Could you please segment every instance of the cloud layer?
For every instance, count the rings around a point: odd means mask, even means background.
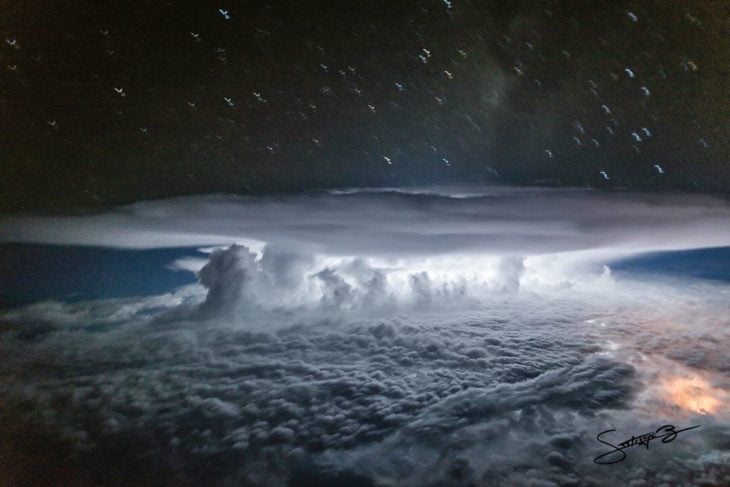
[[[626,252],[730,245],[730,206],[725,201],[703,196],[660,195],[582,190],[488,187],[472,189],[348,191],[264,198],[219,196],[182,198],[135,204],[100,214],[53,217],[5,217],[0,228],[0,240],[7,241],[142,248],[243,243],[256,251],[266,242],[308,254],[405,257],[466,253],[539,255],[546,253],[609,248]]]
[[[214,252],[200,274],[202,284],[154,298],[69,304],[39,304],[5,314],[0,346],[3,414],[12,424],[0,437],[17,462],[4,467],[10,478],[39,480],[61,468],[78,480],[102,481],[113,471],[130,481],[154,484],[161,475],[180,483],[271,485],[332,485],[343,482],[366,485],[598,485],[629,482],[654,484],[661,478],[673,485],[693,485],[699,477],[712,486],[728,481],[728,371],[724,352],[730,344],[726,311],[727,287],[687,281],[681,290],[666,284],[615,280],[609,276],[574,277],[573,286],[504,288],[481,296],[478,305],[429,308],[416,300],[395,303],[388,313],[343,312],[357,293],[334,270],[317,272],[309,280],[321,287],[319,297],[300,310],[267,304],[262,289],[296,289],[303,274],[291,272],[312,262],[291,254],[266,253],[258,261],[242,246]],[[682,434],[675,442],[629,451],[629,459],[613,468],[593,464],[592,459],[603,452],[594,435],[616,427],[619,441],[662,425],[702,425],[696,432]],[[413,280],[411,298],[426,295],[422,277]],[[37,457],[38,441],[55,446],[53,456]]]
[[[115,476],[123,483],[200,485],[693,485],[730,483],[730,375],[726,355],[730,340],[727,311],[730,287],[696,280],[632,280],[614,277],[601,258],[645,248],[691,245],[683,231],[694,229],[695,246],[726,241],[724,223],[729,209],[718,201],[606,195],[581,191],[562,193],[498,189],[489,194],[370,193],[336,194],[260,201],[211,198],[141,204],[104,215],[44,220],[50,227],[32,227],[28,218],[10,222],[27,239],[55,239],[82,244],[154,245],[180,237],[186,242],[221,244],[228,238],[241,244],[211,249],[207,260],[178,262],[175,267],[198,271],[199,283],[161,296],[74,303],[46,302],[0,313],[0,416],[7,419],[0,435],[0,467],[9,482],[41,482],[64,474],[80,484],[100,484]],[[669,443],[629,450],[626,462],[608,467],[592,462],[605,448],[595,440],[599,432],[614,428],[617,442],[670,423],[680,427],[702,425]]]

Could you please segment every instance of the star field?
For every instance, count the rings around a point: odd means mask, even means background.
[[[428,1],[339,3],[333,2],[108,2],[32,1],[0,5],[0,210],[109,205],[165,196],[218,192],[257,193],[306,190],[331,187],[466,183],[503,183],[690,190],[726,192],[730,185],[730,105],[728,97],[730,4],[721,1],[513,2]]]

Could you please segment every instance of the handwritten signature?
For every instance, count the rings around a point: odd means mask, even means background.
[[[652,440],[661,439],[662,443],[668,443],[674,440],[679,433],[700,427],[700,425],[685,428],[678,430],[672,425],[664,425],[659,428],[653,433],[649,433],[638,436],[632,436],[630,439],[616,445],[608,442],[601,439],[601,436],[616,431],[615,429],[606,430],[597,435],[597,440],[613,449],[594,458],[594,463],[607,465],[618,463],[626,459],[627,455],[623,450],[634,446],[644,446],[649,450],[649,444]]]

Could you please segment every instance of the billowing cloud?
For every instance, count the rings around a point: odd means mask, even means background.
[[[119,244],[146,246],[183,236],[186,243],[239,243],[210,249],[206,261],[178,262],[176,268],[198,271],[199,283],[166,295],[75,303],[44,302],[0,314],[0,417],[7,418],[0,447],[18,461],[3,464],[9,479],[39,481],[59,472],[98,483],[114,472],[130,483],[155,483],[160,477],[181,484],[309,485],[650,485],[663,482],[673,485],[722,485],[730,482],[728,348],[727,285],[696,280],[631,279],[613,274],[600,255],[725,242],[728,208],[721,202],[691,197],[661,198],[577,192],[497,190],[492,194],[358,193],[257,200],[208,198],[169,202],[148,203],[78,220],[48,220],[58,240],[101,244],[92,228],[104,224]],[[595,440],[598,432],[616,429],[611,439],[619,442],[670,423],[680,428],[700,424],[671,442],[630,449],[624,463],[605,466],[592,461],[606,449]],[[27,227],[27,239],[43,238],[47,231]],[[29,219],[12,220],[15,230],[26,228]],[[37,456],[41,444],[53,454]]]
[[[460,301],[459,287],[444,287],[425,272],[408,275],[401,295],[382,273],[357,260],[331,265],[306,256],[271,249],[258,256],[242,245],[213,251],[200,273],[201,284],[159,297],[88,303],[35,305],[2,315],[5,325],[0,343],[3,415],[16,425],[3,432],[4,445],[20,458],[31,458],[34,441],[50,437],[62,458],[37,459],[33,473],[11,468],[9,473],[24,478],[47,475],[61,464],[74,474],[102,478],[109,462],[138,482],[163,474],[180,482],[240,482],[256,485],[293,485],[302,477],[318,485],[347,480],[368,485],[498,485],[586,484],[650,482],[659,474],[675,485],[691,485],[699,476],[715,486],[730,479],[725,445],[730,434],[726,351],[730,338],[726,324],[726,287],[688,280],[682,290],[667,284],[617,280],[600,272],[594,276],[573,276],[572,286],[514,286],[526,269],[512,256],[500,268],[504,285]],[[594,435],[615,427],[618,441],[667,423],[702,428],[684,433],[673,443],[631,450],[624,465],[598,466],[591,460],[603,451]],[[367,302],[389,302],[388,312],[365,312]],[[304,288],[314,295],[286,306],[286,296],[296,296]],[[455,301],[463,306],[432,305],[439,299]]]

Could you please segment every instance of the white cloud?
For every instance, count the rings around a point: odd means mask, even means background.
[[[10,222],[27,237],[88,244],[108,242],[144,247],[184,237],[185,244],[244,243],[210,250],[207,261],[176,261],[175,267],[199,272],[200,283],[157,297],[77,303],[42,302],[0,314],[0,413],[11,420],[0,437],[19,459],[34,453],[34,441],[53,441],[70,474],[107,476],[111,464],[131,482],[168,478],[177,483],[284,485],[303,479],[315,484],[407,485],[637,485],[661,482],[691,486],[699,479],[719,485],[730,482],[730,458],[726,447],[730,432],[727,305],[730,286],[699,281],[630,280],[612,275],[602,264],[607,257],[643,249],[728,243],[726,204],[692,197],[666,199],[576,191],[494,189],[478,196],[368,192],[265,200],[210,198],[140,204],[102,216],[48,220],[50,231],[31,228],[27,219]],[[702,427],[680,435],[675,442],[630,450],[622,465],[600,466],[591,461],[603,451],[594,435],[614,427],[620,441],[666,424]],[[40,478],[57,468],[58,456],[49,456],[32,472]]]
[[[269,198],[215,196],[182,198],[134,204],[102,214],[61,217],[5,217],[0,226],[0,240],[138,248],[243,244],[257,252],[267,243],[312,254],[384,257],[473,254],[510,254],[531,255],[580,250],[605,250],[628,253],[644,250],[695,248],[730,244],[730,206],[724,201],[703,196],[626,193],[604,193],[592,190],[537,189],[495,187],[479,189],[438,191],[432,190],[352,191]]]
[[[726,351],[730,339],[725,320],[727,287],[688,281],[684,290],[660,283],[617,281],[597,274],[595,287],[497,288],[481,297],[477,307],[426,306],[440,293],[454,297],[423,275],[414,278],[411,300],[398,301],[385,317],[341,311],[374,292],[378,301],[390,292],[362,262],[348,262],[337,270],[327,266],[304,284],[290,270],[313,261],[293,256],[257,259],[241,246],[211,254],[211,265],[201,278],[210,287],[204,311],[223,311],[202,316],[195,310],[201,296],[194,285],[183,300],[161,297],[156,304],[179,312],[178,318],[145,322],[141,313],[129,312],[131,301],[68,304],[47,316],[47,327],[28,334],[27,320],[44,314],[38,307],[2,318],[8,323],[0,345],[3,398],[19,398],[49,419],[41,423],[51,437],[70,438],[69,453],[85,455],[87,469],[103,459],[105,444],[115,444],[122,463],[134,472],[147,458],[156,469],[171,468],[192,482],[244,482],[275,485],[305,472],[319,481],[358,478],[385,485],[460,485],[473,482],[528,485],[535,482],[624,483],[666,474],[673,485],[690,485],[699,475],[721,484],[730,473],[723,445],[730,434]],[[594,435],[615,426],[621,438],[656,428],[667,422],[682,426],[701,424],[701,429],[683,434],[674,442],[630,451],[628,461],[614,469],[591,462],[601,451]],[[280,278],[279,286],[321,285],[319,297],[303,312],[289,313],[257,294]],[[717,397],[712,411],[698,411],[682,390],[696,397]],[[95,313],[125,318],[96,326]],[[5,404],[6,412],[19,421],[29,413]],[[242,301],[219,288],[224,282],[241,295]],[[339,274],[362,276],[347,287]],[[241,315],[231,314],[226,302],[244,307]],[[139,311],[151,306],[151,299],[140,302]]]

